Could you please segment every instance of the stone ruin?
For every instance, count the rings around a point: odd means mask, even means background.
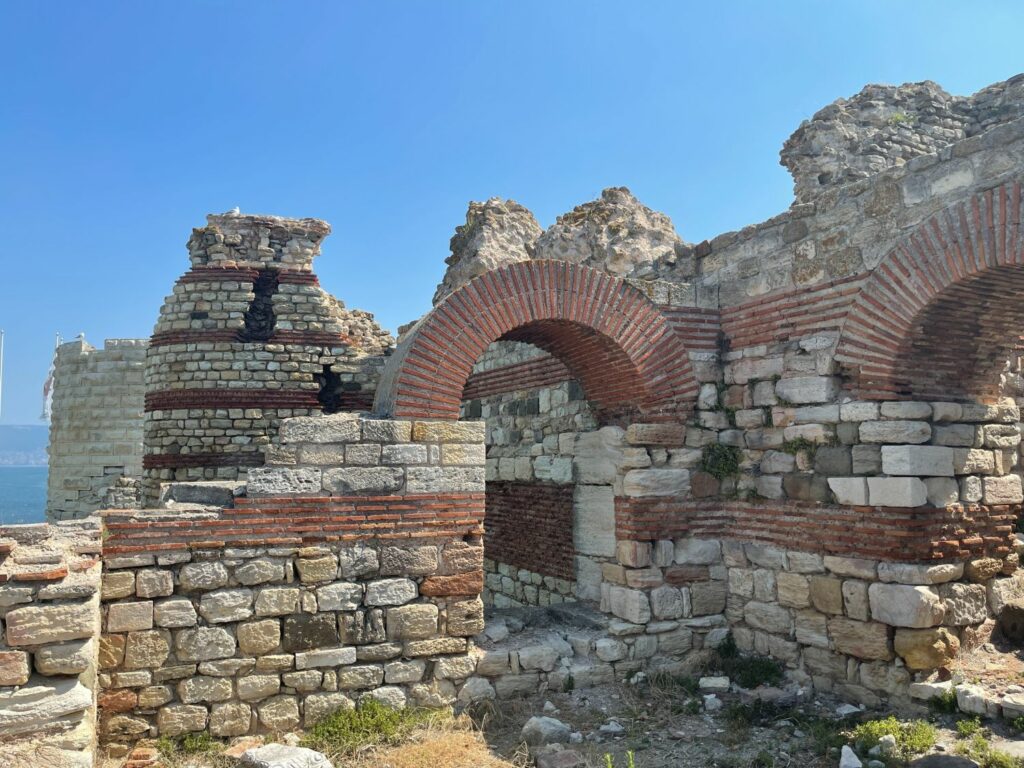
[[[350,311],[319,288],[310,265],[329,229],[324,222],[234,214],[215,216],[188,241],[192,265],[165,304],[145,355],[144,508],[102,510],[103,537],[91,521],[26,531],[3,529],[0,735],[48,729],[57,748],[75,749],[95,717],[102,746],[123,752],[139,738],[207,730],[217,738],[292,729],[370,696],[391,705],[445,706],[629,679],[639,672],[676,671],[688,654],[732,638],[741,650],[778,659],[791,684],[909,710],[950,687],[957,656],[991,640],[1002,617],[1017,627],[1024,597],[1017,526],[1022,507],[1020,333],[1011,313],[1024,282],[1024,100],[1019,76],[967,98],[951,97],[933,84],[869,88],[822,111],[790,137],[782,154],[796,181],[796,202],[773,219],[695,245],[680,239],[669,220],[618,187],[562,216],[544,232],[524,206],[497,199],[471,204],[431,310],[393,341],[364,313]],[[529,606],[582,620],[529,643],[488,631],[485,613]],[[955,688],[962,708],[991,715],[1024,714],[1024,696],[965,683]],[[45,537],[58,537],[60,557],[48,554]]]

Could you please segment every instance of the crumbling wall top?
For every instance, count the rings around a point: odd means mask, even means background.
[[[187,245],[193,266],[230,266],[290,269],[300,271],[312,271],[312,261],[320,253],[320,244],[331,230],[327,222],[312,218],[294,219],[274,216],[229,212],[207,215],[207,227],[194,229]]]

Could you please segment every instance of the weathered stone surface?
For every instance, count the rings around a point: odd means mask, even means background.
[[[251,710],[248,705],[238,702],[216,703],[211,709],[209,721],[210,734],[217,738],[225,738],[244,735],[249,732],[251,720]]]
[[[185,597],[172,597],[165,600],[159,600],[154,603],[154,624],[159,627],[170,628],[179,628],[195,626],[197,622],[197,613],[191,600]]]
[[[945,628],[915,630],[896,629],[894,643],[896,653],[900,655],[911,670],[926,670],[950,666],[958,654],[960,646],[958,638]]]
[[[722,559],[721,541],[714,539],[700,539],[688,538],[677,541],[675,547],[675,563],[682,565],[707,565],[720,563]]]
[[[339,642],[339,635],[335,617],[331,614],[304,614],[285,617],[283,621],[283,629],[282,646],[285,652],[295,652],[334,645]]]
[[[987,593],[985,587],[980,584],[948,583],[939,586],[939,593],[945,603],[946,611],[943,623],[948,626],[964,626],[982,623],[988,618],[987,603]]]
[[[302,747],[287,746],[282,744],[270,744],[250,749],[243,753],[240,759],[240,764],[249,768],[333,768],[333,764],[321,753]]]
[[[931,587],[876,583],[869,586],[869,598],[872,617],[877,621],[898,627],[917,628],[925,628],[935,626],[941,623],[945,614],[945,608],[936,590]]]
[[[874,506],[907,507],[921,506],[927,503],[927,488],[922,480],[916,477],[867,477],[869,496],[869,503]]]
[[[200,627],[191,629],[183,629],[175,636],[175,647],[179,661],[201,661],[228,658],[234,655],[236,646],[235,639],[226,629],[218,627]]]
[[[841,617],[828,619],[828,631],[836,651],[862,659],[873,660],[889,660],[893,658],[892,650],[889,639],[889,629],[886,625],[875,622],[858,621]]]
[[[90,638],[98,632],[99,619],[98,600],[93,599],[85,602],[56,605],[34,605],[14,609],[8,612],[5,618],[5,639],[8,645],[15,647],[56,643],[70,640]],[[150,621],[152,616],[150,603]]]
[[[401,605],[415,599],[417,595],[417,587],[415,582],[409,579],[399,578],[393,578],[369,582],[366,586],[365,604],[370,605]]]
[[[161,708],[157,715],[157,725],[160,735],[171,737],[204,730],[207,726],[208,712],[204,706],[179,704],[173,704]]]
[[[255,606],[255,616],[281,616],[297,612],[299,608],[300,590],[293,587],[266,587],[261,589],[256,593]]]
[[[427,575],[435,572],[439,566],[437,546],[420,546],[418,547],[385,547],[382,551],[380,557],[380,574],[384,576],[396,576]]]
[[[536,747],[547,744],[562,743],[567,743],[571,734],[571,729],[564,723],[554,718],[539,716],[534,716],[529,719],[522,729],[521,737],[528,745]]]
[[[130,670],[139,669],[150,669],[162,666],[170,654],[171,637],[168,630],[148,630],[146,631],[130,632],[127,637],[124,661],[124,669]]]
[[[609,608],[612,614],[636,624],[644,624],[652,618],[648,596],[642,591],[613,586],[609,591]]]
[[[744,619],[751,627],[772,633],[789,634],[793,628],[793,621],[790,611],[776,604],[749,601],[744,608],[743,615]]]
[[[927,422],[917,421],[879,421],[861,422],[859,429],[859,436],[862,443],[917,444],[926,443],[931,435],[931,427]]]
[[[188,563],[183,565],[179,573],[179,580],[182,591],[213,590],[224,586],[228,583],[229,574],[224,564],[218,561],[207,561],[209,562]]]
[[[252,674],[239,677],[236,682],[238,699],[250,702],[260,701],[271,696],[277,695],[280,691],[280,677],[275,674]]]
[[[482,600],[478,597],[464,599],[452,599],[448,600],[447,619],[447,630],[449,635],[460,637],[475,636],[484,630],[484,606]]]
[[[15,690],[0,691],[0,736],[4,736],[35,732],[47,724],[58,721],[62,717],[85,711],[92,706],[92,693],[75,678],[55,678],[44,680],[35,680],[30,684]]]
[[[298,728],[300,720],[297,698],[290,696],[277,696],[257,704],[257,711],[261,725],[269,730],[276,732],[282,732]]]
[[[893,476],[939,476],[950,477],[954,476],[953,459],[953,449],[948,447],[916,445],[884,445],[881,449],[883,473]]]
[[[819,611],[830,614],[843,614],[842,583],[840,579],[826,576],[812,576],[809,581],[809,593],[811,605]]]
[[[689,492],[690,482],[690,470],[662,468],[664,469],[636,469],[628,471],[623,480],[623,493],[628,497],[671,496],[684,495]]]
[[[236,629],[237,638],[240,651],[247,656],[261,656],[272,652],[280,645],[281,631],[279,620],[274,619],[267,619],[259,621],[239,624]]]
[[[827,376],[806,376],[802,377],[783,378],[776,383],[776,392],[779,397],[793,404],[802,404],[825,403],[832,401],[838,393],[838,383],[836,378]]]
[[[186,704],[226,701],[232,697],[233,689],[231,681],[227,678],[203,676],[199,675],[181,681],[178,685],[178,692],[180,700]]]
[[[780,572],[776,577],[777,598],[780,605],[795,608],[807,608],[810,604],[810,585],[808,577],[798,573]]]
[[[437,634],[439,612],[436,605],[428,604],[414,604],[388,608],[386,615],[386,631],[388,640],[418,640],[430,638]]]
[[[282,580],[284,576],[284,562],[272,560],[268,558],[256,558],[243,563],[234,570],[234,576],[241,584],[249,586]]]
[[[245,620],[253,615],[253,591],[245,588],[227,589],[204,593],[201,597],[199,608],[200,615],[208,622],[212,624],[235,622]]]
[[[1000,574],[1003,565],[1001,560],[985,557],[987,558],[976,558],[969,561],[965,564],[964,575],[971,581],[977,583],[984,583]]]
[[[725,609],[728,590],[726,582],[720,581],[695,582],[689,587],[691,611],[694,617],[707,616],[722,613]]]
[[[77,675],[86,671],[92,665],[96,639],[76,641],[47,646],[37,649],[34,654],[34,665],[37,671],[44,675]]]
[[[961,563],[950,563],[931,565],[883,562],[878,564],[877,570],[878,578],[884,582],[891,582],[912,585],[927,585],[938,584],[958,580],[963,574],[965,566]]]
[[[0,686],[19,686],[28,682],[30,674],[29,654],[23,651],[0,651]]]
[[[405,476],[403,469],[396,467],[341,467],[323,471],[323,489],[336,495],[390,493],[401,489]]]
[[[252,467],[247,474],[247,495],[254,497],[271,496],[290,496],[319,494],[326,480],[322,479],[320,467],[310,467],[290,468],[284,467]],[[297,419],[290,419],[285,421],[282,431],[282,437],[295,430]],[[358,433],[358,423],[354,426]]]
[[[354,663],[357,658],[356,648],[349,647],[323,649],[297,653],[295,654],[295,665],[297,670],[302,670],[321,667],[335,667]]]

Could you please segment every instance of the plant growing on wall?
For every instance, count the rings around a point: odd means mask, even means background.
[[[703,470],[719,480],[737,474],[739,470],[741,455],[739,448],[715,443],[703,447],[701,465]]]

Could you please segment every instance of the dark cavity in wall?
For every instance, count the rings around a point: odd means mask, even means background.
[[[238,332],[239,340],[243,342],[268,341],[274,332],[276,318],[273,308],[273,297],[279,287],[279,271],[272,269],[260,270],[253,286],[254,297],[244,316],[244,328]]]
[[[318,400],[322,407],[324,413],[329,414],[352,410],[354,403],[353,396],[361,390],[361,385],[355,382],[342,382],[340,375],[332,371],[330,365],[324,365],[322,373],[313,375],[319,385]]]

